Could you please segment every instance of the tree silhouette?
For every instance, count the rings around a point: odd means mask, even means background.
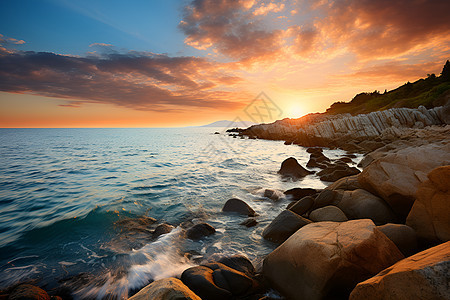
[[[447,60],[445,65],[444,65],[443,69],[441,73],[441,78],[445,81],[450,81],[450,61],[448,60]]]

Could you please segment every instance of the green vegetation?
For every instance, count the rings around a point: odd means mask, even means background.
[[[361,93],[357,95],[349,102],[334,102],[327,111],[326,114],[334,114],[349,113],[353,115],[388,109],[401,107],[416,108],[421,105],[430,108],[443,105],[450,99],[450,62],[447,61],[439,77],[434,74],[429,74],[426,79],[421,79],[412,83],[409,82],[391,91],[382,93],[375,91],[371,93]]]

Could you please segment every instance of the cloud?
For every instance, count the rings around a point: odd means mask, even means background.
[[[185,43],[200,50],[215,50],[233,59],[240,61],[261,60],[265,57],[272,57],[273,53],[282,48],[284,41],[283,37],[284,31],[275,29],[275,30],[265,28],[264,23],[258,21],[250,9],[255,5],[256,1],[232,0],[195,0],[185,7],[183,20],[180,22],[179,27],[186,36]],[[254,11],[265,10],[268,12],[267,8],[274,10],[282,9],[283,5],[268,4],[268,6],[261,6]]]
[[[243,106],[243,102],[249,99],[246,94],[233,92],[233,87],[242,82],[241,78],[228,71],[226,65],[219,65],[204,58],[188,57],[171,57],[164,55],[150,54],[131,52],[121,54],[117,53],[99,56],[78,57],[45,52],[21,51],[8,52],[0,50],[0,90],[5,92],[38,94],[44,96],[64,98],[75,100],[69,106],[78,106],[82,103],[88,102],[95,103],[108,103],[140,110],[165,111],[176,109],[191,108],[202,108],[235,109]]]
[[[286,6],[282,3],[277,4],[273,2],[271,2],[266,5],[262,3],[260,7],[259,7],[254,10],[253,13],[255,16],[262,15],[266,15],[270,12],[277,13],[282,11],[285,7]]]

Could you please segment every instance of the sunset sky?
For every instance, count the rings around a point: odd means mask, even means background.
[[[1,0],[0,5],[0,127],[166,127],[200,125],[223,119],[245,118],[244,108],[263,90],[282,111],[281,117],[299,117],[310,112],[322,112],[334,101],[349,101],[357,92],[392,89],[408,81],[414,81],[431,73],[439,74],[446,60],[450,58],[450,0],[351,0],[319,1],[196,0],[192,1],[172,0]]]

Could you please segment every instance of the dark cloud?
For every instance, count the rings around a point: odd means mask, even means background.
[[[110,103],[135,109],[160,111],[189,107],[227,108],[232,109],[242,106],[241,102],[245,96],[221,90],[240,82],[240,78],[228,73],[222,64],[219,72],[217,64],[202,58],[190,57],[171,57],[164,55],[133,53],[120,54],[116,53],[102,56],[77,57],[44,52],[25,52],[0,50],[0,91],[16,93],[29,93],[52,97],[73,99],[77,102],[70,106],[78,106],[83,102]]]
[[[260,60],[266,56],[270,56],[282,47],[283,41],[283,30],[279,30],[267,29],[254,13],[250,9],[253,5],[254,1],[244,0],[195,0],[185,7],[183,20],[180,22],[179,27],[186,36],[186,43],[198,49],[205,49],[212,48],[230,57],[241,61]],[[273,10],[278,11],[281,6],[274,6]],[[265,11],[263,15],[268,14]]]

